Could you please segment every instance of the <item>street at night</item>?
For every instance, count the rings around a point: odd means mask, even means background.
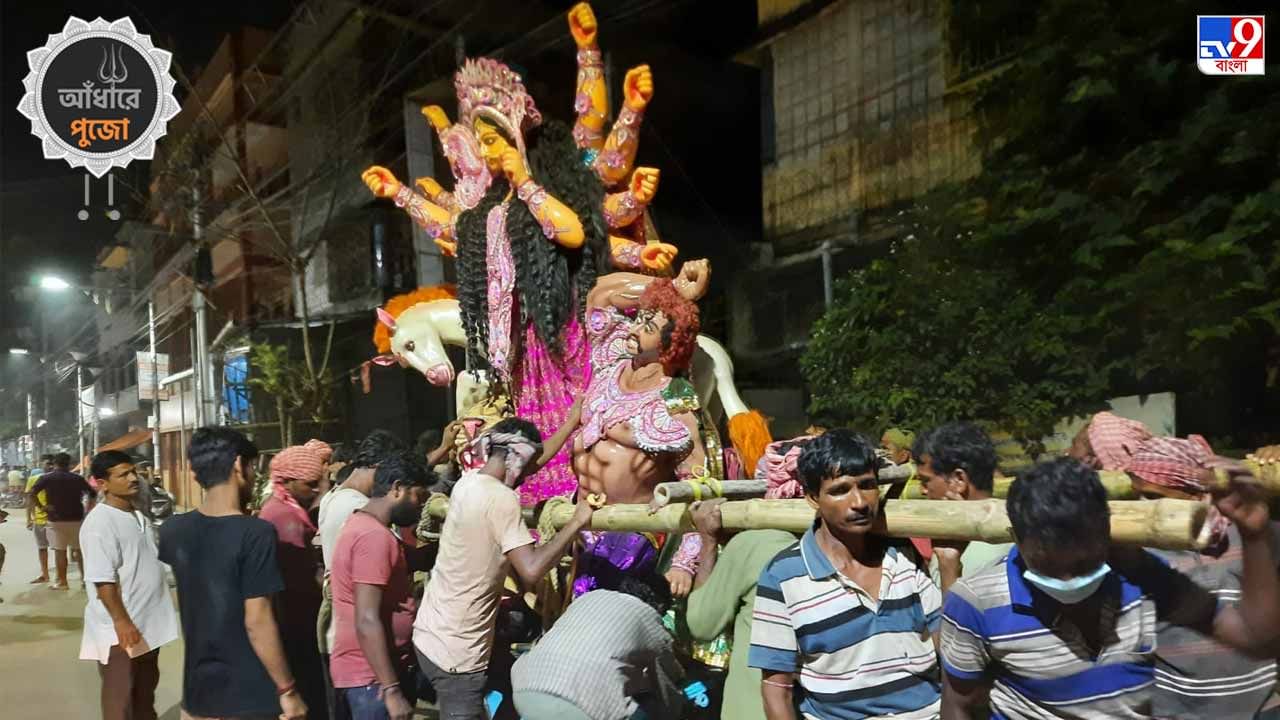
[[[1280,720],[1280,71],[1267,59],[1267,16],[1227,0],[285,0],[0,0],[0,719],[214,720],[1100,720],[1112,718]]]

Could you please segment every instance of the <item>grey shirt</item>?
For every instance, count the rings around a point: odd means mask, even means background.
[[[1155,675],[1155,687],[1152,693],[1152,715],[1158,718],[1217,718],[1252,717],[1267,705],[1277,681],[1277,665],[1274,659],[1258,660],[1247,657],[1194,630],[1163,621],[1158,624]],[[1229,544],[1221,554],[1211,555],[1193,551],[1174,551],[1152,550],[1154,554],[1216,596],[1220,605],[1239,603],[1242,586],[1242,548],[1240,535],[1233,524],[1228,531]],[[1272,553],[1280,551],[1280,525],[1272,523]]]
[[[665,708],[667,717],[678,718],[683,697],[675,681],[682,673],[673,653],[673,641],[656,610],[633,595],[607,590],[593,590],[576,599],[560,619],[532,650],[517,660],[511,672],[512,692],[541,692],[567,700],[595,720],[621,720],[632,717],[639,707],[633,696],[646,692],[653,704]]]

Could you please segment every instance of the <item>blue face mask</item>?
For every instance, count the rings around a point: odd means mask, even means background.
[[[1087,599],[1097,591],[1112,569],[1104,562],[1098,569],[1089,574],[1064,580],[1045,576],[1030,569],[1024,571],[1023,576],[1027,581],[1054,599],[1061,603],[1070,605],[1079,603]]]

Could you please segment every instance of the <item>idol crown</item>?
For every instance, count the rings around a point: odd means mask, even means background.
[[[502,62],[489,58],[467,59],[455,76],[455,86],[459,103],[459,117],[470,123],[478,109],[486,108],[495,111],[511,123],[512,128],[522,132],[541,124],[542,118],[532,98],[525,89],[521,77]]]

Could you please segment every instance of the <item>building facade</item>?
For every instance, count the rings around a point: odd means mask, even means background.
[[[812,324],[824,311],[833,281],[882,252],[886,241],[904,230],[892,221],[896,214],[936,185],[969,178],[981,169],[971,89],[998,69],[1004,57],[999,43],[957,45],[959,12],[974,12],[948,0],[840,0],[834,1],[758,0],[759,45],[744,57],[761,68],[763,212],[764,241],[753,248],[751,266],[737,277],[731,290],[732,348],[744,372],[758,383],[747,394],[773,417],[781,435],[804,429],[806,404],[796,364]]]

